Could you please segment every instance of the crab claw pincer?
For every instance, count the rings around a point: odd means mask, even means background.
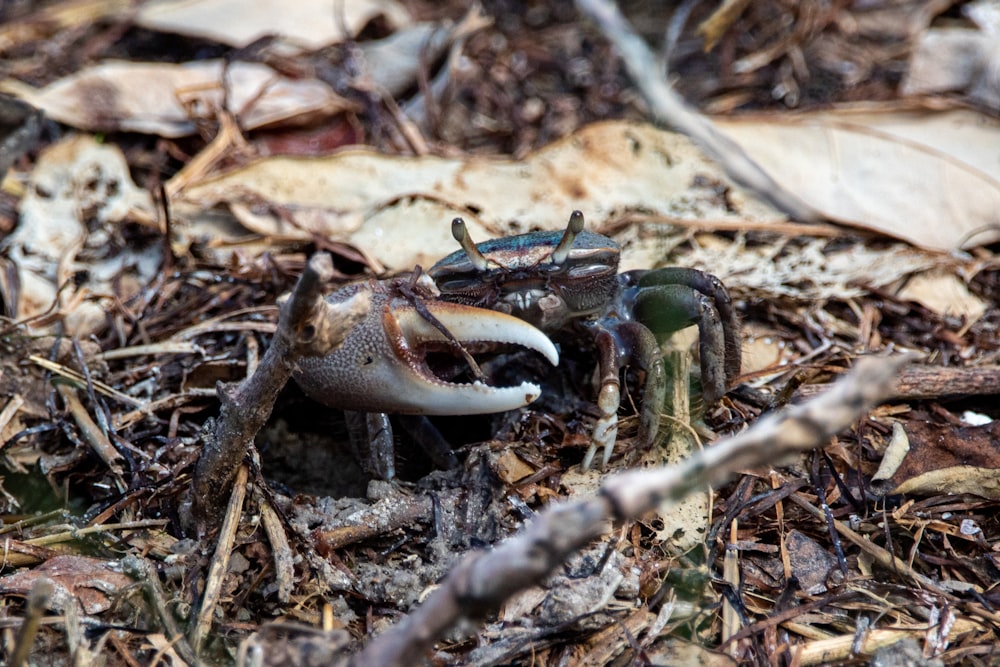
[[[547,336],[522,320],[499,312],[430,299],[421,299],[420,303],[451,335],[452,341],[418,309],[413,299],[401,294],[385,283],[372,281],[346,286],[326,298],[329,303],[339,303],[355,297],[367,298],[368,313],[338,348],[325,355],[300,359],[294,378],[306,394],[316,401],[337,409],[422,415],[462,415],[501,412],[525,406],[539,397],[541,388],[527,381],[513,387],[494,387],[479,379],[471,383],[458,383],[437,376],[428,364],[428,353],[452,350],[457,360],[462,357],[455,343],[474,351],[500,345],[517,345],[537,351],[555,366],[558,362],[558,351]]]

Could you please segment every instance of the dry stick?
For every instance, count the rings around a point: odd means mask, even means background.
[[[298,357],[323,355],[339,346],[358,322],[368,314],[368,294],[363,291],[353,298],[343,303],[332,305],[323,300],[325,285],[334,274],[330,255],[320,254],[311,258],[290,297],[282,306],[278,328],[260,365],[252,375],[237,386],[219,384],[216,390],[221,403],[220,413],[214,424],[214,433],[209,427],[203,435],[204,447],[196,469],[194,483],[195,510],[203,533],[219,520],[220,509],[224,507],[233,479],[255,436],[269,418],[275,399],[290,378]]]
[[[731,139],[717,130],[710,120],[695,111],[671,88],[658,68],[657,60],[643,40],[632,30],[616,5],[609,0],[577,0],[576,6],[594,22],[618,51],[631,77],[644,97],[655,121],[669,125],[691,138],[723,167],[730,178],[794,219],[806,222],[818,221],[822,215],[780,184],[764,171]]]
[[[216,607],[221,595],[223,582],[228,569],[246,494],[246,485],[248,478],[248,466],[244,464],[237,471],[224,520],[220,530],[215,552],[206,578],[205,587],[196,620],[190,630],[190,644],[196,654],[200,653],[202,644],[210,630]]]
[[[163,633],[171,647],[175,647],[181,659],[188,665],[198,665],[198,659],[190,645],[184,637],[179,627],[173,612],[167,608],[167,597],[160,582],[158,573],[150,562],[144,558],[136,555],[129,555],[121,560],[122,571],[137,581],[143,589],[146,598],[163,629]]]
[[[277,585],[277,597],[279,602],[283,604],[290,602],[294,584],[294,568],[295,558],[280,518],[278,514],[270,503],[264,498],[260,504],[261,522],[268,537],[268,541],[271,547],[275,570],[275,577]]]
[[[10,667],[20,667],[26,663],[36,636],[41,620],[54,592],[54,586],[52,580],[46,577],[40,577],[33,584],[28,595],[27,603],[26,616],[18,633],[10,663]]]
[[[822,397],[762,419],[744,433],[700,451],[679,465],[655,469],[629,471],[607,479],[596,498],[553,506],[542,513],[522,533],[500,544],[492,551],[467,555],[423,604],[401,622],[373,640],[368,647],[351,658],[349,664],[357,666],[377,665],[383,667],[414,664],[416,656],[423,656],[437,638],[461,618],[481,616],[496,610],[505,600],[518,591],[541,582],[571,554],[608,530],[610,521],[637,517],[669,500],[677,500],[707,484],[721,482],[739,470],[774,464],[792,454],[823,445],[827,440],[856,421],[889,394],[894,376],[907,359],[859,359],[853,371]]]
[[[936,399],[946,396],[974,396],[991,395],[1000,393],[1000,366],[981,366],[960,368],[952,367],[920,366],[912,366],[902,370],[895,380],[890,400],[905,400]],[[800,386],[795,395],[808,398],[825,392],[829,384],[811,384]]]

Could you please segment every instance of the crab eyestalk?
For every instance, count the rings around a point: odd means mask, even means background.
[[[574,210],[569,219],[567,227],[559,243],[551,256],[552,263],[559,265],[563,264],[568,257],[576,237],[583,230],[585,221],[583,213],[578,210]]]
[[[452,235],[459,243],[474,267],[479,271],[486,271],[490,263],[471,239],[464,221],[461,217],[456,217],[452,222]]]

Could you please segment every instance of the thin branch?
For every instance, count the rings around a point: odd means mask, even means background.
[[[195,510],[203,532],[218,521],[231,487],[232,481],[254,438],[270,416],[277,395],[289,380],[298,359],[304,356],[322,356],[339,346],[358,322],[368,314],[368,293],[363,290],[347,301],[333,305],[324,300],[325,286],[333,275],[332,260],[324,253],[311,258],[291,295],[283,304],[276,333],[260,364],[253,374],[237,386],[218,384],[217,393],[221,403],[220,413],[214,424],[206,425],[203,450],[196,469],[194,484]]]
[[[794,219],[806,222],[819,221],[822,215],[776,181],[751,159],[739,145],[718,130],[710,120],[693,109],[671,88],[659,68],[656,58],[644,41],[634,31],[612,0],[576,0],[577,8],[592,20],[619,52],[630,75],[644,97],[655,121],[672,127],[691,138],[710,156],[718,162],[733,180]]]
[[[825,444],[831,437],[848,427],[889,395],[895,375],[907,359],[859,359],[853,371],[821,397],[762,419],[746,432],[698,452],[679,465],[655,469],[630,471],[608,478],[595,498],[554,506],[543,512],[520,534],[504,542],[491,551],[467,555],[421,606],[349,660],[350,666],[374,666],[413,665],[416,656],[423,655],[445,631],[462,618],[476,618],[492,612],[516,592],[539,583],[549,576],[568,556],[608,530],[611,521],[637,517],[667,501],[675,501],[707,484],[720,482],[742,469],[775,464],[787,456]]]

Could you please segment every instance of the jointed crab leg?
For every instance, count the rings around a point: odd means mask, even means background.
[[[636,299],[636,316],[654,331],[670,333],[698,323],[701,346],[703,375],[718,376],[718,372],[704,372],[708,359],[715,369],[723,368],[724,377],[711,380],[711,384],[703,379],[706,402],[711,403],[717,400],[734,384],[740,373],[741,365],[741,345],[739,335],[739,326],[728,291],[717,277],[694,269],[678,267],[668,267],[640,273],[638,280],[639,293]]]
[[[395,476],[395,452],[392,428],[387,414],[378,412],[364,412],[347,410],[345,416],[349,438],[356,458],[365,472],[378,479],[391,481]]]
[[[645,327],[635,322],[621,322],[614,325],[595,325],[598,329],[595,339],[597,345],[600,380],[598,407],[601,412],[591,438],[591,444],[581,465],[585,471],[589,468],[598,449],[603,449],[601,466],[607,466],[613,453],[616,440],[618,420],[617,414],[621,401],[620,376],[630,360],[645,374],[642,391],[638,437],[643,446],[649,447],[655,440],[659,427],[659,410],[663,403],[666,391],[666,377],[663,362],[655,336]]]
[[[717,278],[696,270],[681,268],[667,268],[648,272],[639,278],[634,307],[634,316],[654,331],[665,336],[694,324],[698,325],[703,397],[706,403],[711,404],[719,400],[740,374],[741,355],[737,324],[729,295]]]

